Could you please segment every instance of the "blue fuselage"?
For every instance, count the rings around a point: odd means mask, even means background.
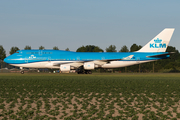
[[[100,61],[111,60],[112,63],[113,61],[113,60],[117,62],[119,61],[120,62],[125,61],[129,62],[133,65],[134,63],[131,62],[134,62],[146,62],[153,61],[161,59],[164,59],[169,57],[169,55],[158,57],[147,57],[149,56],[153,56],[163,54],[167,52],[158,52],[154,53],[150,52],[76,52],[57,50],[20,50],[18,51],[12,55],[11,55],[4,59],[5,62],[16,66],[22,67],[26,67],[29,66],[24,64],[41,63],[47,63],[50,65],[51,61],[53,63],[58,63],[73,62],[82,61],[87,62],[92,61]],[[131,55],[134,56],[129,59],[123,59]],[[123,67],[121,65],[117,64],[117,68],[118,67]],[[108,68],[111,68],[108,62]],[[53,64],[51,64],[51,68],[53,68]],[[41,68],[43,67],[38,67],[37,65],[37,68]],[[46,66],[48,68],[49,68],[47,64]],[[113,65],[113,67],[116,66],[116,65]],[[106,66],[105,63],[104,66]],[[58,66],[54,67],[57,68],[57,67]]]

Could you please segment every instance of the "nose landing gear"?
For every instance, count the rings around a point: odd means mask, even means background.
[[[20,72],[21,74],[25,74],[24,73],[23,67],[20,67],[21,71]]]
[[[24,73],[23,69],[22,71],[20,71],[21,74],[25,74]]]

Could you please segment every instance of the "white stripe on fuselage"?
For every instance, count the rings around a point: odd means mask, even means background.
[[[43,61],[44,62],[35,62],[31,63],[19,64],[11,64],[11,65],[19,67],[32,68],[51,68],[58,69],[61,67],[59,66],[55,66],[52,64],[59,63],[64,63],[65,61]],[[67,62],[71,62],[70,63],[73,61],[67,61],[66,60],[67,64],[69,63]]]
[[[11,65],[19,67],[30,68],[45,68],[58,69],[60,68],[60,64],[59,66],[54,66],[54,64],[58,63],[60,63],[58,64],[63,63],[63,66],[64,65],[69,65],[73,67],[79,67],[85,63],[79,63],[74,61],[45,61],[43,62],[36,62],[32,63],[18,64],[11,64]],[[149,62],[154,61],[156,60],[151,60],[147,61],[111,61],[110,63],[104,64],[100,67],[105,68],[117,68],[122,67],[129,66],[137,64],[139,64]],[[65,64],[64,63],[66,62],[66,64]]]

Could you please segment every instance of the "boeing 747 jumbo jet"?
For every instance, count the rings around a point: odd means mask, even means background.
[[[116,68],[134,65],[137,64],[149,62],[158,60],[168,58],[172,53],[165,52],[174,31],[174,28],[166,28],[143,47],[138,51],[134,52],[77,52],[58,50],[20,50],[4,59],[5,62],[10,64],[11,65],[16,66],[21,68],[21,73],[24,73],[23,68],[42,68],[59,69],[63,72],[64,71],[77,70],[77,74],[82,73],[90,74],[92,69],[93,70],[96,68]]]

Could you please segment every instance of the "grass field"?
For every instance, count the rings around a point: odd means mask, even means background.
[[[180,74],[129,74],[96,74],[88,75],[66,74],[48,74],[50,73],[42,74],[29,74],[27,73],[22,75],[18,73],[14,74],[8,73],[6,74],[0,74],[0,119],[72,119],[129,119],[138,120],[145,119],[143,120],[155,119],[153,120],[160,119],[180,119]]]

